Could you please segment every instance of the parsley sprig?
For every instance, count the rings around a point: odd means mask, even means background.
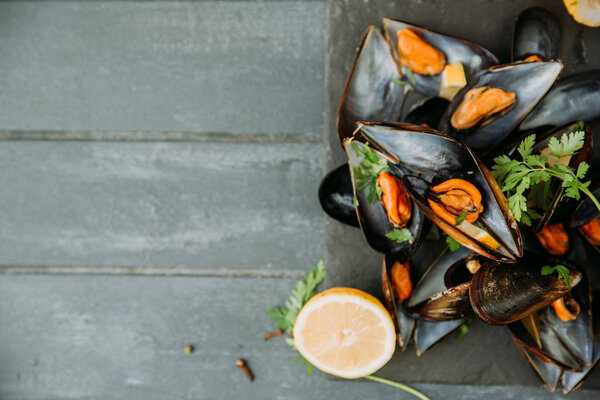
[[[410,242],[414,241],[414,237],[413,236],[409,230],[405,228],[401,229],[394,229],[386,234],[385,233],[385,237],[396,242],[400,244],[410,240]]]
[[[325,268],[322,260],[311,268],[310,272],[300,281],[296,285],[286,303],[284,308],[275,308],[266,312],[270,317],[274,319],[278,328],[284,329],[286,332],[291,333],[299,312],[306,302],[316,294],[316,288],[323,280],[325,276]]]
[[[455,225],[457,226],[464,222],[466,218],[466,211],[462,211],[455,219]]]
[[[354,176],[356,183],[358,189],[363,190],[368,187],[368,203],[374,203],[379,201],[382,193],[381,189],[377,184],[377,178],[382,171],[389,169],[386,159],[381,159],[375,152],[366,145],[358,145],[357,143],[353,143],[353,147],[356,153],[357,157],[363,157],[358,166],[353,168]]]
[[[581,162],[577,169],[557,163],[552,166],[548,165],[548,156],[531,154],[537,136],[533,134],[526,137],[517,148],[522,161],[503,155],[495,158],[492,170],[492,174],[506,195],[509,208],[516,220],[530,226],[532,220],[542,218],[536,208],[546,211],[553,196],[550,189],[550,181],[552,177],[560,179],[566,196],[580,200],[580,191],[589,196],[600,211],[600,204],[589,189],[590,181],[584,182],[582,181],[589,168],[587,162]],[[550,139],[548,146],[551,151],[549,155],[558,159],[575,155],[583,147],[585,135],[581,125],[570,133],[564,133],[560,140],[554,137]],[[528,198],[524,195],[528,189]]]
[[[461,244],[453,238],[452,237],[445,234],[445,241],[448,246],[449,250],[452,252],[458,250],[461,246]]]
[[[569,269],[562,265],[557,265],[553,266],[547,265],[542,267],[541,274],[544,275],[550,275],[556,271],[558,273],[559,279],[563,280],[566,283],[568,288],[571,288],[572,282]]]

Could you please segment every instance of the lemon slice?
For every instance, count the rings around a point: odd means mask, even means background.
[[[378,299],[357,289],[339,287],[327,290],[315,296],[303,307],[298,316],[293,330],[295,346],[305,359],[322,371],[342,378],[353,379],[363,377],[376,371],[389,361],[395,350],[396,337],[394,324],[390,315]]]
[[[579,23],[587,26],[594,27],[600,26],[600,0],[563,0],[565,6],[570,15]]]

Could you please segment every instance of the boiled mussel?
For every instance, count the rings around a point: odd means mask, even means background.
[[[354,195],[350,171],[347,163],[342,165],[331,171],[323,178],[319,187],[318,196],[322,209],[331,217],[341,222],[351,226],[360,227],[354,202]]]
[[[559,55],[559,45],[561,37],[560,26],[555,16],[543,8],[533,7],[522,12],[519,16],[516,22],[513,37],[511,53],[513,61],[545,61],[557,59]]]
[[[489,51],[477,44],[469,41],[432,31],[418,26],[394,19],[384,18],[383,23],[386,38],[389,42],[394,56],[401,68],[407,82],[419,91],[428,96],[437,96],[452,98],[458,89],[466,84],[477,71],[488,68],[493,65],[499,64],[497,58]]]
[[[508,210],[506,199],[495,181],[487,169],[472,152],[461,142],[442,133],[422,127],[408,124],[362,123],[360,127],[360,135],[373,146],[389,156],[397,169],[401,171],[402,179],[414,203],[444,232],[469,249],[490,258],[513,263],[522,251],[522,247],[517,224]],[[474,205],[472,195],[476,198],[476,219],[467,216]],[[456,188],[448,187],[448,182],[462,182]],[[465,208],[453,208],[455,200],[462,204]],[[465,195],[453,196],[459,192],[464,192],[465,186],[470,186]],[[448,212],[455,212],[457,217],[448,217]],[[463,212],[465,218],[460,221]]]
[[[600,250],[600,213],[591,198],[583,198],[580,202],[573,213],[570,222],[570,226],[574,229],[578,229],[579,231],[591,245],[598,250]],[[600,198],[600,188],[598,188],[591,193],[597,198]]]
[[[389,159],[383,154],[370,148],[366,144],[353,140],[346,140],[345,148],[351,173],[355,204],[359,223],[367,241],[372,248],[384,254],[409,256],[418,244],[425,221],[424,213],[414,205],[403,184],[401,178],[392,171]]]
[[[469,294],[472,307],[479,317],[486,322],[494,325],[507,324],[520,319],[564,296],[582,280],[582,274],[575,266],[564,260],[554,259],[526,251],[523,256],[514,264],[500,263],[489,260],[483,263],[481,267],[473,276]],[[552,267],[560,264],[566,269],[571,285],[560,279],[557,273],[542,275],[543,267],[548,266]]]
[[[494,67],[477,73],[469,83],[453,99],[441,120],[439,127],[441,131],[462,140],[479,156],[484,156],[502,142],[536,105],[550,88],[558,77],[563,67],[563,63],[556,61],[530,63],[524,62]]]
[[[556,84],[523,121],[520,126],[520,130],[527,131],[536,128],[551,126],[549,127],[561,126],[576,121],[580,120],[588,122],[600,117],[600,70],[594,70],[573,75],[559,80]]]
[[[338,111],[338,136],[341,144],[347,138],[351,137],[355,128],[355,122],[363,120],[375,120],[398,121],[402,110],[406,87],[398,68],[390,52],[389,46],[377,27],[371,25],[368,29],[359,50],[358,54],[344,90]]]

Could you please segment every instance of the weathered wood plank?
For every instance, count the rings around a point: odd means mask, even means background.
[[[101,277],[0,275],[0,313],[6,323],[0,324],[0,398],[21,399],[282,399],[286,400],[340,398],[412,399],[413,397],[393,388],[374,383],[333,381],[318,373],[307,375],[303,366],[290,360],[296,353],[279,337],[265,343],[262,338],[273,326],[263,311],[277,305],[285,299],[295,281],[290,279]],[[435,399],[481,399],[537,399],[560,398],[538,388],[474,387],[439,385],[415,385]],[[257,377],[252,385],[234,365],[238,357],[246,358]],[[568,399],[592,398],[594,392],[580,390]],[[194,353],[185,355],[184,348],[191,344],[196,348]],[[458,368],[469,362],[466,356],[453,367]]]
[[[1,265],[54,265],[58,266],[183,268],[217,270],[263,269],[272,270],[302,269],[322,257],[323,224],[324,218],[317,199],[317,190],[321,175],[322,149],[317,143],[244,144],[222,143],[150,143],[10,141],[0,143],[0,201],[1,207],[0,241]]]
[[[12,1],[0,3],[0,129],[4,130],[200,132],[304,134],[321,132],[323,127],[325,30],[325,2],[298,1],[254,2],[143,2],[129,1],[59,2]]]

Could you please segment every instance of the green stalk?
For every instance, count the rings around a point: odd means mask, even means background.
[[[385,384],[398,388],[407,392],[422,400],[432,400],[424,394],[417,390],[409,386],[393,381],[383,378],[378,377],[373,375],[369,375],[364,377],[366,379]]]
[[[596,206],[599,211],[600,211],[600,203],[593,194],[588,188],[580,188],[580,190],[586,194],[592,201]]]

